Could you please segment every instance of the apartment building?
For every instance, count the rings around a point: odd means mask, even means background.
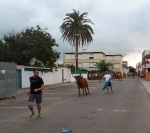
[[[145,50],[142,54],[142,73],[145,78],[145,80],[150,80],[150,50]]]
[[[122,71],[123,73],[128,74],[129,70],[128,65],[128,61],[122,61]]]
[[[142,72],[142,62],[138,62],[136,65],[136,72],[141,74]]]
[[[95,63],[100,62],[102,60],[107,60],[105,61],[109,62],[113,64],[112,70],[115,72],[122,72],[122,55],[120,54],[107,54],[107,55],[103,52],[90,52],[82,51],[84,52],[79,52],[78,55],[78,67],[81,68],[89,70],[87,71],[98,70],[98,68],[95,68]],[[65,53],[64,54],[64,58],[63,63],[66,64],[74,64],[75,66],[75,53],[73,52],[67,52]]]

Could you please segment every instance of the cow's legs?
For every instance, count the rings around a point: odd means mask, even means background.
[[[84,94],[84,88],[82,89],[83,91],[83,96]]]
[[[79,96],[80,98],[80,88],[78,86]]]
[[[88,92],[88,94],[90,94],[88,86],[88,83],[87,86],[86,85]]]
[[[86,94],[87,96],[86,85],[84,89]]]

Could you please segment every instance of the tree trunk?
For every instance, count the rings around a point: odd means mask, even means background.
[[[77,72],[78,70],[78,36],[76,36],[76,53],[75,58],[76,64],[75,62],[76,70]]]

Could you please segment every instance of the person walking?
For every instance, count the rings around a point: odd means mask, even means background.
[[[133,71],[133,79],[135,79],[135,73]]]
[[[105,78],[105,82],[106,82],[111,79],[111,76],[108,72],[107,70],[106,73],[103,78],[104,80]],[[109,88],[111,88],[111,92],[113,93],[112,85],[110,81],[107,88],[108,95],[109,93]],[[101,80],[100,81],[101,83]]]
[[[33,72],[34,75],[33,76],[29,78],[30,84],[30,91],[26,94],[29,94],[28,104],[29,110],[30,108],[31,113],[29,117],[30,118],[32,118],[35,113],[35,111],[33,109],[33,103],[35,99],[36,101],[37,106],[38,110],[38,113],[36,119],[40,118],[41,116],[41,105],[40,105],[42,102],[42,90],[45,88],[44,83],[42,78],[38,76],[39,74],[39,72],[36,68]]]
[[[98,73],[98,78],[100,81],[100,75],[101,75],[99,71]]]
[[[120,75],[120,81],[122,81],[122,76],[123,78],[122,73],[120,73],[119,77]]]

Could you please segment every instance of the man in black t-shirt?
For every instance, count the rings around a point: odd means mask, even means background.
[[[28,106],[31,111],[31,113],[29,117],[29,118],[33,118],[32,117],[35,113],[33,109],[33,103],[35,99],[36,99],[36,100],[38,111],[37,117],[36,117],[37,119],[40,118],[41,114],[40,111],[41,113],[41,107],[40,103],[42,103],[42,91],[44,88],[44,83],[42,78],[37,75],[39,75],[39,71],[35,69],[33,72],[34,74],[35,75],[29,78],[30,82],[30,91],[26,94],[29,94]]]

